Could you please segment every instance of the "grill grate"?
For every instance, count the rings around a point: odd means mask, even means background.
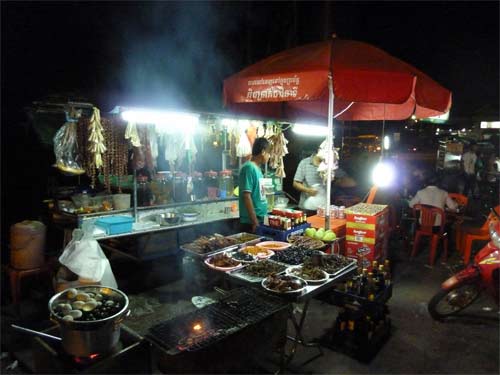
[[[146,337],[172,354],[182,351],[196,351],[210,346],[226,337],[260,321],[286,308],[289,304],[281,299],[250,289],[244,289],[240,288],[232,291],[218,302],[198,310],[158,324],[150,328]]]

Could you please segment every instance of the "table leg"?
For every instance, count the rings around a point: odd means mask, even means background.
[[[303,309],[298,322],[294,313],[293,308],[290,314],[289,318],[294,326],[295,332],[295,337],[287,336],[287,340],[288,339],[293,342],[292,347],[290,351],[286,356],[285,367],[289,365],[293,359],[296,353],[298,345],[306,347],[314,347],[320,352],[298,366],[301,367],[309,363],[320,356],[325,355],[321,347],[318,343],[311,342],[307,342],[304,338],[302,332],[303,327],[307,314],[309,306],[310,300],[307,300],[304,304]]]

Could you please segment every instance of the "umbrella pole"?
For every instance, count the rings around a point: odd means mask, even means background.
[[[333,85],[332,81],[333,79],[331,73],[329,73],[328,78],[329,101],[328,106],[328,119],[327,150],[327,161],[328,165],[327,170],[326,196],[325,219],[325,230],[330,229],[330,202],[331,186],[332,162],[333,154],[332,156],[333,140],[333,123],[334,101]]]

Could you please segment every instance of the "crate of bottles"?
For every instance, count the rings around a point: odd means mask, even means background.
[[[371,308],[385,304],[392,297],[392,283],[390,271],[390,265],[388,259],[382,264],[378,265],[377,261],[373,262],[371,271],[365,268],[358,272],[356,275],[340,284],[337,284],[335,288],[325,293],[321,294],[318,298],[333,305],[342,306],[355,302],[360,305],[367,306]]]
[[[391,328],[391,321],[389,315],[389,310],[386,306],[373,312],[368,311],[360,306],[349,305],[340,309],[337,317],[332,327],[326,331],[320,339],[321,345],[330,349],[343,353],[363,362],[370,362],[390,336]]]
[[[286,230],[275,228],[265,225],[259,225],[256,229],[256,234],[262,236],[271,238],[276,241],[280,241],[287,242],[290,236],[303,234],[306,229],[310,227],[310,223],[304,223],[293,227],[293,228]]]

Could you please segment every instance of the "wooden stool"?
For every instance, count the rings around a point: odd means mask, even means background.
[[[45,264],[38,268],[22,270],[16,269],[9,265],[6,267],[9,277],[11,290],[12,302],[16,305],[20,302],[21,296],[21,282],[24,278],[36,275],[44,275],[50,278],[52,271],[52,262],[46,262]]]

